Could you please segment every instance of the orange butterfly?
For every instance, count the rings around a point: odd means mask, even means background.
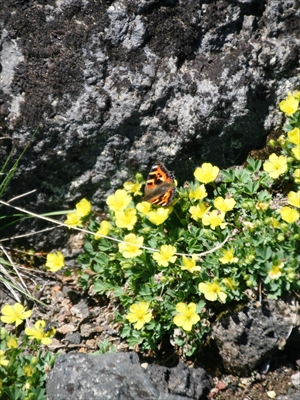
[[[174,185],[175,178],[173,173],[167,170],[163,163],[157,161],[152,167],[149,173],[145,187],[144,196],[142,200],[150,202],[152,204],[159,206],[168,206],[172,201],[175,195],[176,191],[175,184]]]

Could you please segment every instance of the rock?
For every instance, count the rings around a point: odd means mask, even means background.
[[[92,201],[94,208],[103,209],[107,195],[133,177],[137,171],[147,174],[151,163],[156,160],[164,161],[175,174],[180,186],[184,181],[193,179],[193,170],[203,162],[211,162],[222,168],[242,163],[250,150],[264,146],[266,136],[282,123],[282,116],[278,111],[278,102],[299,84],[298,57],[300,47],[298,15],[299,0],[285,0],[262,2],[251,0],[207,2],[165,0],[161,1],[131,0],[99,1],[87,0],[44,2],[5,0],[0,9],[1,30],[0,49],[1,64],[0,95],[0,159],[5,160],[13,146],[16,158],[31,140],[31,146],[23,156],[20,165],[5,195],[5,200],[37,188],[34,193],[16,200],[14,204],[39,213],[72,208],[78,200],[85,197]],[[57,229],[27,238],[35,247],[44,249],[62,246],[70,233],[63,229]],[[37,219],[25,221],[14,227],[10,234],[22,233],[45,228],[45,223]]]
[[[278,400],[299,400],[300,398],[300,390],[296,391],[297,392],[292,391],[287,395],[281,396],[283,395],[279,395],[278,397],[275,398]]]
[[[81,336],[80,336],[79,332],[68,332],[65,337],[65,340],[70,343],[73,344],[80,344],[81,340]]]
[[[173,395],[183,396],[183,398],[200,399],[204,399],[209,392],[209,388],[213,387],[213,381],[203,368],[188,368],[184,363],[179,363],[176,367],[170,368],[154,365],[156,364],[150,364],[147,371],[150,375],[152,381],[156,383],[158,387],[162,387],[164,392]]]
[[[293,386],[297,389],[300,389],[300,372],[297,373],[292,375],[291,378]]]
[[[292,329],[295,325],[295,310],[287,304],[280,300],[278,301],[265,300],[258,307],[252,303],[248,305],[238,312],[231,312],[219,320],[212,329],[211,338],[215,344],[221,357],[225,372],[234,374],[240,376],[247,376],[272,355],[282,349],[282,343],[286,341],[290,335]]]
[[[77,317],[81,320],[85,319],[86,318],[90,315],[90,311],[88,306],[85,300],[81,299],[79,303],[75,304],[71,309],[71,313]]]
[[[88,400],[112,400],[116,399],[133,400],[176,400],[193,399],[204,400],[212,387],[212,380],[203,369],[190,369],[181,364],[174,368],[157,367],[153,365],[146,372],[140,365],[138,355],[134,353],[105,354],[97,356],[78,353],[74,355],[64,355],[58,358],[53,369],[49,374],[47,381],[47,399],[53,400],[74,398]]]

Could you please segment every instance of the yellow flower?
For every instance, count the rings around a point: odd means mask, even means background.
[[[118,189],[115,193],[111,195],[107,198],[106,202],[110,210],[115,212],[124,210],[130,203],[132,199],[132,197],[127,194],[126,190],[120,189]]]
[[[300,183],[300,169],[295,169],[294,174],[295,179],[295,183]]]
[[[227,250],[224,249],[223,252],[223,257],[218,260],[223,264],[233,263],[237,263],[238,262],[238,258],[236,257],[234,257],[234,251],[232,247],[231,249]]]
[[[287,171],[287,159],[285,156],[281,155],[279,157],[274,153],[272,153],[269,157],[268,161],[267,161],[263,164],[263,168],[269,175],[272,179],[276,179],[282,174]]]
[[[195,172],[194,170],[194,175],[197,180],[202,183],[206,184],[214,181],[216,178],[219,172],[219,168],[215,166],[214,166],[210,163],[203,163],[201,167],[196,168]]]
[[[289,223],[293,223],[297,221],[299,218],[299,213],[294,209],[287,206],[281,208],[280,211],[281,218],[285,221]]]
[[[297,110],[299,101],[289,92],[287,97],[286,99],[281,101],[279,105],[280,110],[289,116],[290,115],[294,114]]]
[[[54,253],[50,253],[47,255],[47,259],[46,266],[52,272],[56,272],[64,267],[64,257],[62,253],[60,252],[56,252]]]
[[[169,263],[174,263],[176,260],[177,256],[174,256],[175,251],[176,253],[176,249],[174,246],[170,245],[163,245],[160,247],[160,251],[158,252],[153,253],[152,257],[153,257],[156,262],[157,260],[158,265],[161,266],[167,267]]]
[[[223,212],[231,211],[234,207],[236,203],[236,201],[232,198],[228,198],[224,199],[220,196],[214,200],[214,207],[220,211],[225,211]]]
[[[280,224],[278,220],[276,218],[272,217],[271,220],[270,220],[273,227],[274,228],[278,228]]]
[[[186,270],[192,273],[196,271],[200,271],[201,269],[201,267],[200,266],[196,266],[196,262],[198,259],[197,255],[192,255],[192,257],[188,257],[184,256],[182,258],[183,264],[184,265],[180,267],[182,271],[183,270]]]
[[[199,316],[196,312],[196,304],[192,302],[186,305],[186,304],[182,302],[178,302],[176,306],[176,310],[177,314],[174,316],[173,321],[176,326],[181,327],[186,331],[191,331],[193,325],[200,321],[200,317]]]
[[[92,209],[91,203],[86,199],[85,198],[76,204],[76,212],[77,216],[81,219],[87,216],[91,213]]]
[[[47,323],[43,320],[38,320],[34,325],[34,327],[29,328],[25,328],[25,333],[31,340],[35,339],[39,341],[41,341],[42,344],[47,345],[51,344],[52,340],[49,336],[53,336],[56,332],[54,328],[51,329],[51,331],[45,333],[44,329]]]
[[[222,278],[222,282],[231,290],[232,290],[232,291],[236,289],[238,285],[237,286],[237,282],[232,279],[228,278],[224,278],[223,280]]]
[[[199,186],[198,185],[195,189],[191,189],[189,192],[189,198],[192,199],[196,200],[200,200],[206,197],[207,195],[207,193],[204,184],[203,184]]]
[[[172,210],[172,207],[160,207],[156,209],[149,212],[148,212],[147,216],[150,221],[151,222],[157,226],[163,223],[168,217]]]
[[[146,323],[150,322],[152,315],[151,311],[147,311],[149,310],[149,303],[142,301],[141,302],[133,304],[130,307],[130,313],[127,314],[126,317],[131,323],[136,323],[134,327],[136,330],[140,330],[144,325]]]
[[[228,224],[223,222],[225,217],[225,212],[217,210],[213,210],[213,211],[205,213],[202,218],[202,221],[203,225],[210,225],[211,229],[216,230],[214,229],[218,226],[220,226],[223,230],[226,226]]]
[[[144,201],[139,203],[136,206],[136,208],[142,216],[143,217],[147,215],[150,211],[152,207],[151,203]]]
[[[0,350],[0,365],[5,366],[5,367],[9,364],[9,360],[5,358],[5,352],[2,350]]]
[[[294,143],[292,144],[300,145],[300,129],[296,127],[297,128],[295,128],[289,132],[288,133],[288,138],[289,142]]]
[[[133,182],[129,181],[130,182],[125,182],[123,185],[124,189],[129,193],[133,193],[133,196],[136,196],[144,194],[140,191],[142,184],[137,182]]]
[[[265,211],[269,208],[269,204],[264,202],[257,202],[255,206],[256,210],[261,211]]]
[[[291,191],[289,192],[287,197],[288,201],[289,204],[295,207],[300,208],[300,190],[298,190],[298,192]]]
[[[28,377],[32,376],[35,370],[35,368],[30,365],[26,364],[28,365],[24,365],[22,369],[23,369],[24,374]]]
[[[207,207],[204,203],[200,203],[195,206],[191,206],[189,209],[189,213],[191,214],[191,218],[197,221],[203,217],[206,212],[211,208],[209,207]]]
[[[116,226],[120,228],[127,228],[128,230],[132,230],[134,226],[137,221],[136,210],[133,208],[129,208],[123,211],[116,211],[115,215],[116,219]]]
[[[130,233],[132,234],[129,234],[124,237],[124,241],[128,243],[120,243],[118,244],[119,250],[122,254],[124,258],[133,258],[139,256],[144,251],[138,246],[143,246],[144,237],[139,237],[134,234]]]
[[[32,312],[31,310],[25,311],[25,309],[23,305],[19,303],[15,303],[13,306],[9,305],[4,305],[1,311],[1,312],[4,316],[1,316],[1,321],[5,323],[11,324],[15,323],[16,326],[20,325],[23,321],[31,316]]]
[[[67,214],[67,219],[63,222],[66,224],[72,226],[76,226],[80,224],[81,222],[81,221],[77,213],[75,211]]]
[[[7,340],[7,347],[10,348],[16,348],[18,347],[18,343],[16,337],[14,336],[9,336]]]
[[[208,282],[206,283],[201,282],[198,286],[200,292],[203,293],[205,298],[210,301],[215,301],[219,298],[223,303],[226,299],[227,295],[222,289],[217,282],[218,281],[214,281],[213,283]]]
[[[282,270],[284,263],[282,262],[277,263],[279,264],[274,264],[268,272],[268,276],[272,279],[276,280],[277,279],[282,275]]]
[[[255,224],[249,221],[242,221],[243,226],[250,231],[253,231],[255,228]]]
[[[101,238],[103,236],[107,236],[111,227],[111,225],[109,221],[103,220],[102,222],[101,220],[100,226],[96,233],[95,234],[95,239],[97,240]]]
[[[297,159],[295,160],[300,160],[300,145],[298,145],[292,148],[292,152],[294,156]]]

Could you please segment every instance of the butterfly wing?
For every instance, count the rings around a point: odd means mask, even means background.
[[[162,206],[168,206],[171,202],[176,192],[176,187],[175,189],[174,182],[175,178],[173,173],[167,170],[163,163],[157,161],[152,167],[149,173],[147,181],[145,187],[145,194],[143,200],[155,205]]]

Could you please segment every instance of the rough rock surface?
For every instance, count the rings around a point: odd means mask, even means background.
[[[299,324],[299,315],[295,308],[280,300],[278,301],[265,300],[261,303],[255,304],[251,303],[239,311],[231,313],[220,319],[215,325],[212,330],[211,337],[217,348],[222,360],[223,367],[225,372],[235,374],[239,376],[248,376],[265,361],[278,351],[283,349],[291,335],[293,328]]]
[[[300,390],[297,390],[299,391],[286,395],[288,396],[279,396],[278,395],[277,400],[299,400],[300,398]]]
[[[194,168],[207,160],[222,168],[243,162],[249,150],[263,146],[267,134],[280,125],[282,118],[277,109],[278,101],[299,84],[299,59],[300,47],[299,0],[224,0],[212,1],[176,0],[32,0],[24,1],[6,0],[0,8],[0,66],[0,159],[5,160],[11,148],[15,149],[15,157],[32,139],[32,145],[23,157],[15,178],[6,194],[7,199],[37,188],[35,193],[18,200],[15,204],[40,213],[72,207],[82,197],[88,197],[96,207],[102,209],[107,195],[139,171],[146,173],[151,163],[156,159],[165,161],[170,169],[174,169],[179,184],[191,179]],[[61,245],[64,233],[61,229],[38,237],[40,246]],[[30,220],[32,230],[43,228],[45,223]],[[19,231],[28,232],[28,226],[19,225]]]
[[[181,363],[173,368],[158,367],[153,365],[148,374],[140,365],[137,353],[119,353],[117,354],[106,354],[95,356],[83,354],[65,355],[58,358],[53,369],[50,373],[47,382],[47,396],[48,400],[70,399],[95,400],[147,400],[176,400],[193,399],[204,400],[212,387],[212,380],[202,368],[190,369]]]

